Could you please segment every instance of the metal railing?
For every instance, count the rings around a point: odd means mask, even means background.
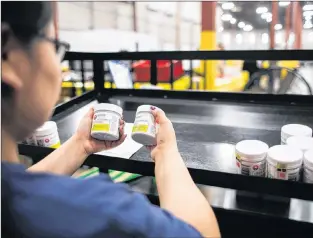
[[[149,82],[153,85],[159,83],[158,79],[157,60],[169,60],[170,64],[170,75],[169,80],[165,82],[170,84],[171,90],[175,81],[173,74],[173,60],[189,60],[190,69],[183,72],[190,76],[190,82],[189,89],[191,89],[193,76],[199,75],[199,74],[193,70],[193,60],[241,60],[248,61],[267,60],[271,61],[288,60],[313,61],[313,50],[266,50],[268,51],[259,50],[254,51],[184,51],[140,52],[129,52],[107,53],[94,53],[72,52],[67,53],[64,60],[69,61],[70,67],[75,70],[79,71],[81,75],[82,91],[86,91],[85,85],[86,79],[85,74],[90,72],[93,76],[96,91],[103,91],[104,89],[103,84],[105,81],[110,82],[112,88],[112,79],[110,79],[110,72],[108,68],[107,62],[113,60],[126,61],[130,61],[132,66],[134,61],[142,60],[146,60],[150,61],[150,78]],[[199,73],[203,77],[207,75],[206,64],[203,64],[203,74]],[[92,68],[86,68],[84,64],[87,61],[91,61]],[[75,68],[74,61],[78,61],[80,66]],[[134,68],[130,67],[130,72],[134,73]],[[204,79],[204,88],[206,88],[205,81]]]

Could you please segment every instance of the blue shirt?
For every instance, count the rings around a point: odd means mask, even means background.
[[[115,184],[106,174],[84,180],[41,173],[28,173],[22,165],[2,163],[2,191],[1,195],[2,205],[1,213],[2,217],[2,233],[4,237],[12,238],[16,237],[43,238],[93,238],[154,237],[202,237],[197,230],[160,208],[150,204],[146,197],[132,191],[126,184]]]

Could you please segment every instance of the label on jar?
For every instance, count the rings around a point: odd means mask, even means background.
[[[300,166],[299,168],[287,169],[287,166],[284,164],[279,164],[279,163],[275,166],[268,164],[268,177],[271,178],[283,180],[298,181],[299,179]]]
[[[38,136],[36,137],[37,143],[40,146],[52,148],[58,148],[60,145],[60,140],[58,134],[59,133],[51,133],[51,134],[44,136]]]
[[[98,112],[94,115],[92,128],[91,131],[94,132],[107,132],[115,134],[118,133],[119,119],[119,117],[118,116],[113,114],[114,113],[109,113],[105,111],[96,111]]]
[[[134,133],[140,132],[143,133],[155,134],[156,132],[155,124],[153,115],[152,115],[149,113],[139,113],[136,117],[132,131]]]
[[[30,136],[25,139],[25,143],[29,145],[37,145],[37,143],[36,139],[34,135],[33,135],[31,136]]]
[[[261,161],[257,162],[253,162],[249,161],[238,154],[236,154],[236,161],[237,173],[240,174],[249,176],[253,176],[264,177],[265,175],[265,170],[266,166],[265,159]]]
[[[313,171],[308,168],[304,168],[304,172],[303,177],[305,183],[313,183]]]

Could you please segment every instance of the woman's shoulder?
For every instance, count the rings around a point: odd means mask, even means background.
[[[20,224],[19,227],[11,228],[10,231],[32,234],[28,237],[45,237],[43,236],[38,236],[32,233],[40,230],[45,234],[50,234],[50,237],[61,237],[63,231],[73,232],[74,227],[78,230],[85,223],[93,222],[95,224],[99,223],[94,217],[100,218],[94,215],[98,213],[100,208],[102,211],[102,224],[104,228],[108,225],[108,221],[105,217],[109,218],[111,212],[110,207],[115,207],[116,199],[130,192],[126,185],[118,184],[114,184],[108,176],[103,174],[99,176],[88,179],[77,179],[66,176],[58,176],[53,174],[28,172],[23,165],[2,163],[2,182],[2,191],[1,195],[2,203],[6,206],[1,210],[1,214],[6,217],[9,228],[13,224]],[[89,231],[83,228],[81,234]],[[81,236],[85,238],[90,236]],[[79,237],[77,235],[72,237]]]
[[[90,185],[92,189],[93,188],[100,184],[103,186],[108,186],[109,188],[115,184],[112,181],[108,175],[102,174],[99,176],[84,180],[82,179],[73,178],[69,176],[63,176],[46,173],[32,172],[27,171],[25,165],[2,162],[1,165],[1,169],[2,185],[4,185],[10,190],[9,192],[13,193],[38,195],[43,196],[50,196],[51,194],[55,194],[55,190],[57,189],[59,194],[64,191],[72,192],[72,193],[77,191],[74,189],[88,188]]]

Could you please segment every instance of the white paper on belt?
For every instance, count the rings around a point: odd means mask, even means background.
[[[131,134],[133,126],[133,123],[125,123],[124,132],[127,136],[124,142],[120,145],[114,148],[109,150],[105,150],[97,153],[96,154],[113,157],[117,157],[121,158],[128,159],[140,149],[143,145],[140,144],[131,139]]]

